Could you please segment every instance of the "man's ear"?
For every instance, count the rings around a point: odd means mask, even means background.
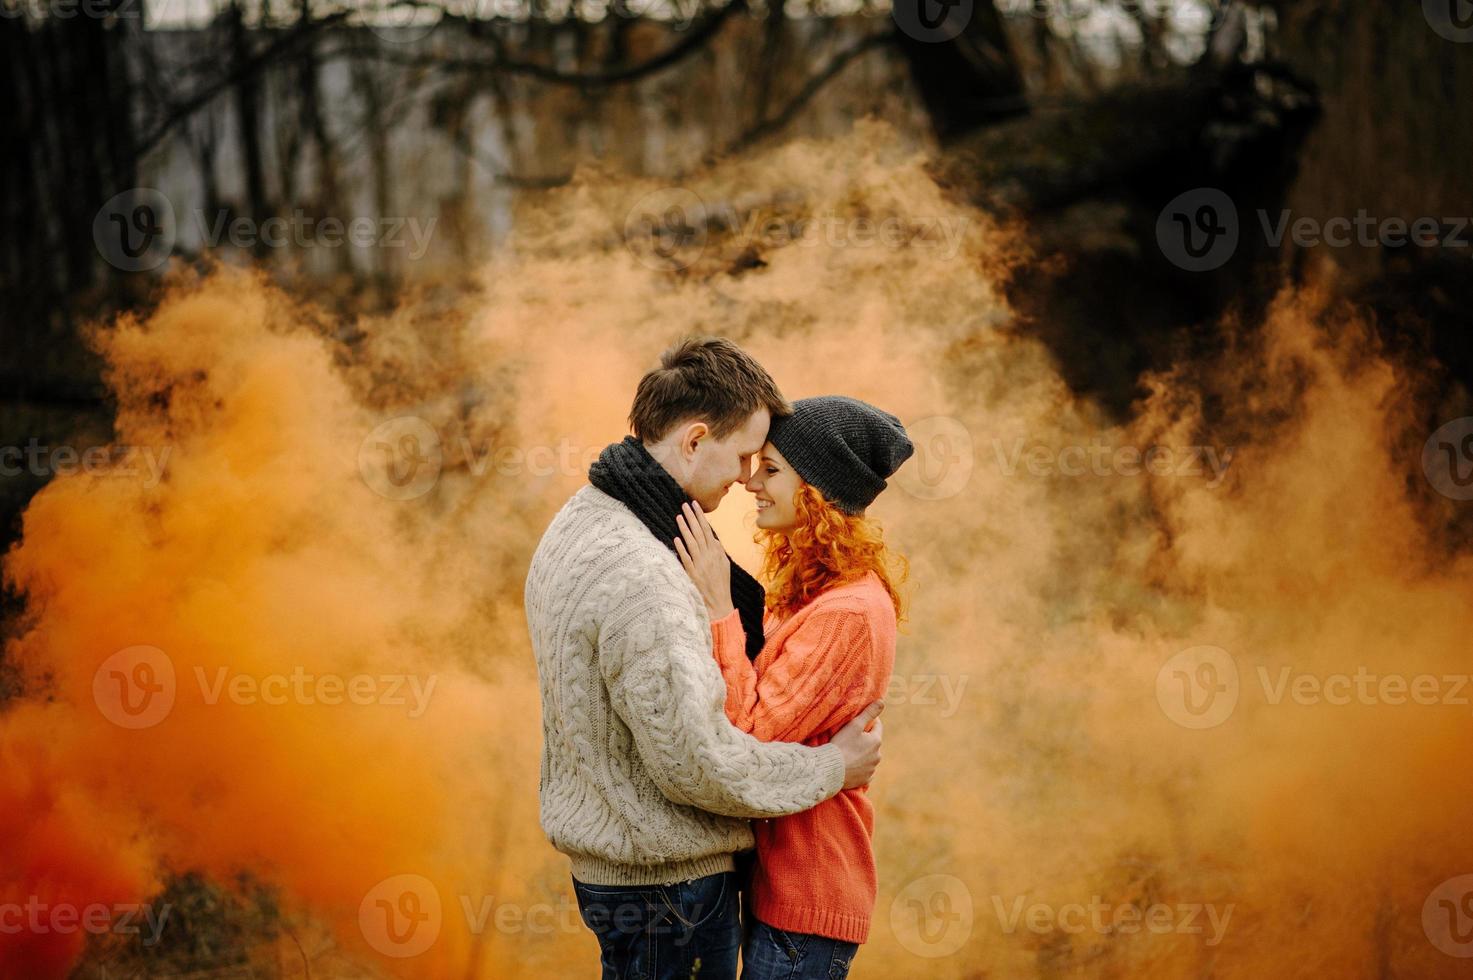
[[[695,421],[688,424],[681,434],[680,448],[683,455],[689,458],[694,456],[699,442],[710,435],[709,425],[702,421]]]

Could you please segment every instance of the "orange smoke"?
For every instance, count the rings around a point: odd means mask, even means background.
[[[676,196],[710,216],[665,239],[631,216],[668,214],[659,184],[589,179],[547,197],[457,310],[409,302],[394,316],[358,322],[359,342],[250,274],[226,270],[175,286],[153,313],[96,331],[118,405],[116,443],[168,453],[161,479],[94,473],[54,479],[32,502],[4,573],[27,597],[27,616],[6,650],[34,692],[0,716],[0,906],[142,903],[157,897],[169,876],[196,869],[223,883],[245,870],[276,888],[288,927],[327,926],[336,955],[401,977],[586,975],[598,953],[572,908],[567,866],[537,829],[538,691],[519,608],[523,573],[539,535],[600,447],[621,436],[634,382],[672,338],[694,331],[732,336],[768,366],[790,397],[839,392],[872,401],[909,423],[919,451],[872,510],[911,565],[909,614],[886,714],[886,761],[874,786],[881,888],[871,941],[856,958],[853,976],[1456,976],[1461,961],[1440,948],[1438,887],[1473,869],[1466,746],[1473,716],[1447,693],[1435,704],[1326,700],[1338,677],[1466,675],[1470,567],[1425,530],[1440,499],[1420,482],[1417,378],[1323,297],[1285,293],[1258,334],[1227,334],[1231,356],[1154,377],[1133,421],[1117,427],[1070,393],[1043,347],[1011,332],[998,278],[1019,256],[1011,236],[944,194],[883,127],[861,126],[844,141],[790,144],[692,178]],[[0,941],[0,976],[59,976],[88,952],[84,932],[49,929]],[[713,518],[736,558],[756,569],[747,495],[737,487]]]

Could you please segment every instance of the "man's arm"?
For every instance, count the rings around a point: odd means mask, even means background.
[[[780,816],[805,810],[836,794],[846,782],[846,753],[836,744],[814,747],[783,743],[764,743],[732,726],[725,713],[726,686],[711,654],[710,639],[704,618],[670,600],[670,585],[651,583],[649,588],[632,589],[615,619],[599,627],[599,662],[613,707],[631,732],[640,758],[655,784],[670,800],[724,815],[751,818]]]

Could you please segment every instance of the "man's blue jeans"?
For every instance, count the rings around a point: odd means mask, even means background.
[[[703,980],[736,980],[738,954],[742,939],[738,911],[738,890],[734,873],[727,872],[669,885],[625,886],[591,885],[572,879],[583,922],[597,935],[601,950],[602,980]]]

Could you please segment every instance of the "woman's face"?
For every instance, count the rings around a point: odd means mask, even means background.
[[[803,481],[769,441],[763,446],[752,475],[745,485],[756,496],[758,508],[756,522],[758,528],[773,531],[786,531],[797,524],[795,496]]]

